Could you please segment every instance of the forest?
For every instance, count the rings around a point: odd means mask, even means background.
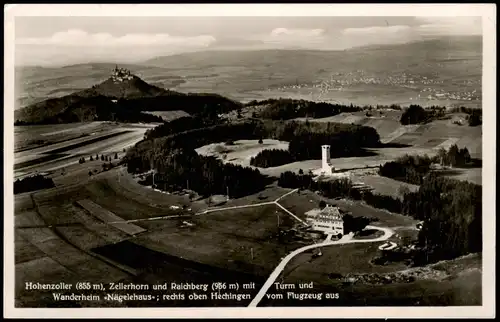
[[[431,106],[424,109],[424,108],[419,105],[413,104],[406,108],[401,116],[400,121],[401,124],[404,125],[418,124],[427,123],[440,118],[444,117],[446,112],[446,107],[442,106]]]
[[[280,98],[281,99],[270,99],[262,101],[253,101],[246,104],[248,106],[260,106],[264,105],[266,106],[264,110],[258,114],[258,116],[265,119],[280,120],[287,120],[300,117],[320,118],[337,115],[343,112],[352,112],[361,111],[362,107],[351,105],[334,104],[323,102],[316,102],[304,100],[300,100]]]
[[[36,175],[32,176],[26,177],[22,179],[17,179],[14,183],[14,194],[22,193],[32,191],[49,188],[55,187],[54,181],[50,178],[47,178],[41,175]]]
[[[451,108],[450,111],[452,113],[463,113],[467,114],[467,119],[469,126],[478,126],[482,124],[482,109],[480,108],[471,108],[462,106],[460,107]]]
[[[441,177],[431,173],[424,179],[418,191],[405,193],[402,201],[388,196],[377,195],[370,192],[356,192],[349,179],[342,179],[326,182],[314,182],[311,175],[298,175],[292,172],[285,172],[280,177],[278,183],[280,187],[305,189],[313,191],[319,190],[323,196],[330,198],[341,197],[364,201],[375,208],[386,209],[392,212],[407,215],[423,222],[423,227],[419,232],[418,237],[419,249],[413,255],[413,260],[416,265],[421,265],[446,259],[450,259],[470,253],[481,252],[482,248],[482,186],[467,182]]]
[[[423,228],[419,232],[418,241],[422,249],[415,254],[414,261],[419,264],[454,258],[463,255],[482,251],[482,187],[472,183],[439,177],[431,173],[424,181],[417,192],[404,194],[403,213],[423,221]]]
[[[441,148],[436,156],[432,158],[426,155],[422,156],[414,155],[406,155],[398,158],[394,161],[388,162],[379,167],[379,174],[382,176],[409,183],[419,185],[423,183],[424,179],[431,171],[431,163],[438,163],[444,166],[461,167],[468,166],[471,162],[471,157],[467,147],[459,148],[456,144],[451,146],[448,150]]]
[[[284,164],[291,163],[295,161],[289,151],[280,149],[267,149],[258,153],[255,157],[251,157],[250,161],[250,165],[258,167],[265,168],[279,166]]]
[[[316,123],[288,121],[256,120],[246,120],[230,123],[224,123],[203,127],[205,121],[199,119],[181,118],[167,123],[147,132],[144,140],[128,151],[126,159],[137,172],[149,170],[152,161],[156,162],[158,158],[163,158],[162,154],[152,153],[153,149],[167,154],[171,151],[178,149],[189,149],[193,150],[201,146],[212,143],[223,142],[230,140],[270,138],[290,142],[289,152],[294,160],[317,159],[321,157],[320,144],[331,144],[336,147],[332,151],[332,157],[339,156],[353,156],[363,152],[362,147],[372,147],[380,145],[379,136],[375,129],[357,125],[330,123]],[[271,152],[268,159],[261,156],[263,162],[268,162],[275,152]],[[188,129],[181,132],[182,129]]]
[[[261,174],[258,170],[231,164],[226,164],[214,157],[200,156],[194,150],[184,149],[177,149],[166,153],[157,149],[155,155],[151,156],[152,160],[152,166],[156,171],[154,182],[157,189],[168,191],[176,191],[182,189],[188,189],[196,192],[201,195],[206,197],[212,195],[220,194],[224,195],[228,194],[229,198],[237,198],[263,190],[270,181],[267,177]],[[128,161],[127,165],[129,173],[137,170],[135,163]],[[152,177],[149,177],[148,183],[152,184]]]

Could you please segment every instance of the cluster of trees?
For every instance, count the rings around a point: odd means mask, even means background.
[[[150,139],[162,137],[186,131],[212,126],[217,124],[217,119],[210,118],[199,116],[192,117],[188,116],[178,118],[162,124],[146,131],[145,136],[146,139]]]
[[[280,149],[267,149],[260,152],[254,157],[250,158],[250,165],[263,168],[279,166],[285,164],[294,162],[294,158],[292,156],[289,151]]]
[[[355,217],[348,213],[343,215],[342,220],[343,218],[344,234],[347,234],[351,232],[356,233],[361,231],[368,225],[372,222],[378,220],[374,218],[370,218],[363,216]]]
[[[450,112],[455,113],[463,113],[467,114],[467,118],[469,126],[478,126],[482,124],[482,109],[480,108],[473,108],[462,106],[458,107],[450,108]]]
[[[321,158],[321,145],[331,145],[330,158],[360,156],[370,154],[363,148],[368,147],[375,147],[380,145],[379,136],[374,128],[348,124],[328,123],[299,122],[291,121],[286,122],[266,121],[265,130],[262,136],[269,136],[275,139],[289,141],[289,146],[288,151],[278,150],[265,150],[255,156],[253,165],[265,167],[277,166],[297,161]]]
[[[426,155],[425,156],[411,155],[405,155],[405,156],[398,158],[394,161],[388,162],[379,167],[379,175],[412,184],[420,185],[423,181],[425,176],[429,173],[431,164],[434,160]]]
[[[416,254],[414,259],[417,264],[423,264],[444,259],[449,259],[469,253],[482,252],[482,187],[468,182],[439,177],[431,173],[426,179],[417,192],[409,192],[404,196],[403,213],[423,221],[423,226],[418,235],[418,242],[423,249]]]
[[[478,109],[474,109],[468,116],[468,122],[469,126],[478,126],[482,124],[482,110]]]
[[[32,191],[49,188],[56,187],[52,179],[43,176],[38,174],[33,176],[26,177],[22,179],[17,179],[14,183],[14,194],[22,193]]]
[[[414,155],[406,155],[395,160],[384,164],[379,169],[379,175],[384,176],[412,184],[420,185],[431,171],[431,163],[439,163],[442,165],[462,167],[465,166],[471,162],[471,157],[467,147],[459,148],[456,144],[451,146],[448,150],[441,148],[436,156],[432,158],[426,155],[422,156]]]
[[[201,194],[218,193],[225,193],[228,188],[232,196],[239,196],[255,192],[265,187],[268,179],[256,170],[223,163],[214,158],[200,156],[194,151],[197,147],[212,143],[232,141],[242,139],[259,139],[267,137],[279,140],[290,141],[290,151],[277,152],[292,158],[278,161],[283,162],[320,157],[320,144],[332,144],[335,148],[331,151],[336,155],[348,155],[359,150],[363,146],[376,146],[380,143],[378,134],[375,129],[358,125],[266,120],[249,120],[211,125],[204,117],[194,118],[183,118],[169,122],[146,134],[145,139],[129,150],[124,160],[131,172],[144,172],[154,167],[163,179],[158,186],[167,188],[186,187],[189,181],[191,189]],[[263,152],[255,162],[265,165],[270,165],[276,152]]]
[[[111,156],[107,156],[101,155],[100,158],[101,161],[109,161],[111,165]],[[94,160],[94,158],[92,155],[89,157],[89,161],[99,160],[99,157],[97,153]],[[79,163],[82,164],[86,162],[86,161],[85,157],[81,157],[79,160]],[[118,155],[119,154],[115,153],[114,158],[115,160],[118,159]],[[108,168],[112,168],[112,166],[107,166]],[[103,163],[103,167],[104,169],[104,165]]]
[[[62,123],[100,121],[133,122],[163,122],[161,117],[145,113],[131,106],[124,107],[112,102],[110,98],[102,95],[87,97],[83,97],[74,94],[63,97],[55,98],[36,103],[20,110],[16,111],[16,117],[15,125],[55,124]]]
[[[482,248],[482,191],[481,186],[467,182],[441,177],[431,173],[424,179],[417,192],[406,191],[402,200],[387,196],[377,195],[367,191],[354,193],[351,182],[347,179],[325,182],[314,182],[311,175],[298,175],[292,172],[284,172],[277,183],[282,187],[307,189],[313,191],[318,190],[327,198],[342,197],[354,199],[360,199],[375,207],[410,216],[424,222],[423,227],[419,232],[418,239],[421,249],[412,256],[415,264],[423,264],[452,258],[474,252],[480,252]]]
[[[152,166],[157,170],[154,176],[154,181],[157,188],[167,190],[189,189],[195,191],[201,195],[206,196],[214,194],[229,194],[229,197],[239,197],[258,192],[263,189],[269,183],[269,179],[261,174],[258,170],[231,164],[226,164],[214,157],[209,157],[198,155],[195,151],[187,149],[178,149],[167,151],[162,151],[158,149],[155,154],[151,155]],[[144,167],[144,163],[133,162],[131,159],[127,164],[128,172],[143,172],[149,170],[149,167]],[[152,176],[148,179],[152,181]]]
[[[446,107],[438,106],[432,106],[425,109],[419,105],[412,104],[404,111],[400,119],[400,123],[403,125],[418,124],[430,122],[435,119],[441,118],[445,116],[446,111]]]
[[[329,123],[316,123],[288,121],[256,120],[247,120],[238,122],[217,124],[212,126],[196,128],[181,132],[174,132],[181,129],[183,124],[190,123],[187,119],[165,123],[158,132],[149,132],[145,139],[128,151],[125,160],[129,166],[129,170],[136,172],[149,170],[153,163],[155,168],[163,163],[172,166],[171,162],[164,163],[164,158],[170,154],[179,154],[183,151],[193,150],[206,144],[243,139],[260,139],[266,137],[281,140],[290,141],[290,154],[291,158],[285,161],[321,158],[321,152],[319,146],[323,144],[330,144],[334,146],[332,150],[333,155],[338,156],[352,155],[360,150],[360,146],[376,146],[380,143],[378,134],[374,128],[356,125]],[[271,164],[275,152],[267,152],[259,157],[259,164]],[[259,176],[254,172],[248,177],[250,181],[255,181],[260,188],[262,180],[253,180]],[[199,189],[205,191],[212,185],[200,180],[204,185],[200,185]],[[213,162],[202,157],[193,158],[204,164]],[[166,136],[155,138],[163,133],[173,133]],[[181,161],[188,165],[194,163],[188,160]],[[172,122],[176,123],[175,127],[168,128]],[[231,167],[221,163],[218,167]],[[168,173],[169,166],[163,170]],[[191,168],[194,172],[198,166]],[[237,185],[232,180],[230,184]],[[196,126],[202,124],[194,122]],[[185,183],[183,176],[181,182]],[[240,177],[245,179],[245,174]]]
[[[466,147],[459,149],[455,143],[447,150],[443,148],[439,149],[438,153],[435,159],[435,162],[438,162],[443,165],[462,167],[460,166],[466,166],[466,165],[471,162],[471,157],[469,152]]]
[[[334,123],[287,121],[257,120],[253,119],[227,123],[223,123],[205,127],[190,129],[154,139],[155,144],[165,149],[183,148],[194,149],[207,144],[245,139],[260,139],[264,137],[290,142],[289,151],[294,160],[316,159],[321,157],[320,145],[327,144],[332,145],[331,153],[333,157],[360,155],[364,153],[363,147],[375,147],[380,145],[380,137],[374,128],[357,125]],[[161,126],[157,132],[150,132],[143,141],[138,144],[139,150],[144,150],[143,153],[150,149],[153,138],[164,133],[170,133],[176,130],[168,130],[170,123],[175,122],[182,125],[191,122],[186,120],[178,121],[173,120]],[[181,129],[181,125],[176,125],[170,129]]]
[[[363,200],[368,204],[381,209],[385,209],[392,212],[400,213],[403,205],[399,199],[384,195],[374,194],[369,191],[362,191],[354,186],[351,180],[344,178],[328,181],[317,181],[313,180],[313,175],[309,174],[296,174],[290,171],[282,173],[278,181],[279,186],[287,188],[294,188],[305,189],[313,191],[318,191],[324,196],[328,198],[334,198],[338,197],[349,198],[355,200]]]
[[[337,115],[343,112],[354,112],[362,110],[361,107],[352,105],[332,104],[324,102],[317,102],[302,100],[280,98],[278,99],[270,99],[262,101],[252,101],[246,104],[248,106],[260,106],[264,105],[266,106],[264,110],[260,112],[259,116],[263,118],[275,120],[286,120],[301,117],[319,118]]]
[[[219,114],[227,113],[234,110],[240,109],[243,105],[240,103],[227,98],[218,94],[210,93],[188,93],[188,94],[170,91],[168,93],[160,96],[150,97],[144,97],[119,100],[117,103],[120,107],[128,109],[134,109],[142,111],[162,111],[179,110],[180,108],[191,115],[199,115],[210,116],[210,118],[216,117]]]

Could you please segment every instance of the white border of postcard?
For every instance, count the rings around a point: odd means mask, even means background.
[[[495,213],[496,93],[496,15],[495,4],[104,4],[20,4],[4,6],[4,59],[5,63],[4,86],[5,90],[4,103],[4,284],[4,317],[81,317],[110,318],[124,317],[179,318],[219,317],[327,317],[331,318],[338,317],[408,317],[412,318],[427,317],[495,317]],[[69,309],[34,309],[14,307],[14,289],[13,184],[13,144],[14,66],[14,16],[296,16],[441,16],[481,16],[483,23],[483,142],[483,237],[482,306],[456,307],[317,307],[311,308],[289,307],[249,308],[133,308],[117,309],[95,308]]]

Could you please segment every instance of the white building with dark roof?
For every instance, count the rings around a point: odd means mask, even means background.
[[[320,210],[318,209],[314,209],[306,213],[306,222],[311,225],[311,228],[315,230],[321,231],[327,234],[340,235],[338,234],[344,235],[344,224],[343,217],[338,208],[330,205],[327,205],[326,207]]]

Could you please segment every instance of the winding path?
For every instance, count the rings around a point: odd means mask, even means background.
[[[362,243],[377,242],[384,241],[388,239],[394,234],[393,230],[388,228],[368,225],[366,228],[379,230],[384,232],[384,235],[376,238],[370,239],[359,239],[361,240],[352,239],[352,235],[345,235],[342,239],[335,241],[325,241],[311,245],[305,246],[295,250],[286,256],[279,264],[271,274],[260,290],[252,301],[249,305],[249,307],[256,307],[279,276],[290,261],[293,258],[297,255],[311,249],[327,246],[344,244],[355,243]]]

